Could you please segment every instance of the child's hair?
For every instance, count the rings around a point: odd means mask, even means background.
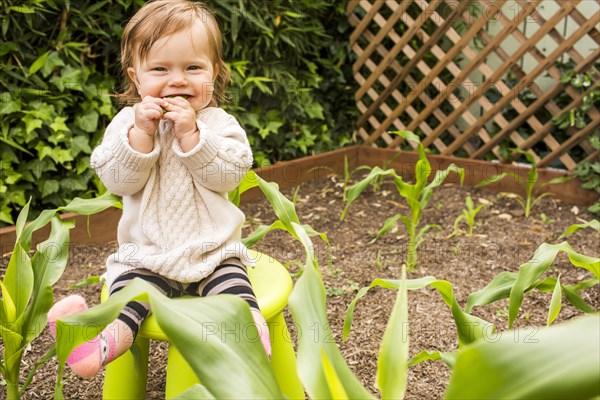
[[[117,96],[126,103],[131,104],[142,101],[135,85],[128,76],[127,71],[128,67],[135,67],[136,63],[146,58],[153,44],[158,40],[166,36],[179,32],[192,26],[194,21],[199,20],[209,25],[207,30],[210,47],[212,49],[211,60],[218,71],[214,84],[213,103],[220,104],[226,101],[225,92],[226,86],[230,78],[227,66],[222,58],[222,39],[221,32],[215,17],[202,3],[185,0],[158,0],[148,2],[132,17],[125,28],[121,41],[121,64],[124,81],[124,91]]]

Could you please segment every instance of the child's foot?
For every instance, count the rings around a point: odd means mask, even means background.
[[[60,318],[78,313],[84,311],[88,308],[85,299],[78,295],[71,295],[59,301],[52,306],[48,313],[48,323],[52,337],[56,340],[56,320]]]
[[[272,352],[270,340],[269,329],[266,321],[264,317],[260,311],[251,307],[251,312],[255,323],[257,327],[258,332],[261,342],[266,353],[268,358],[271,359],[271,354]]]
[[[69,356],[67,361],[73,372],[82,377],[86,378],[90,378],[97,374],[103,365],[115,358],[115,340],[113,335],[107,328],[101,333],[89,341],[83,343],[74,349]],[[48,319],[50,330],[52,335],[56,340],[56,320],[85,310],[87,309],[87,305],[82,297],[77,295],[73,295],[65,298],[55,304],[48,313]]]

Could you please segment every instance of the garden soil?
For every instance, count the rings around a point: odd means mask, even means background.
[[[376,278],[399,278],[408,240],[405,228],[401,226],[372,242],[385,220],[396,213],[408,213],[409,209],[392,184],[386,183],[377,191],[368,190],[352,204],[345,219],[340,221],[343,205],[343,183],[334,175],[323,181],[304,183],[293,191],[284,191],[289,198],[293,198],[301,221],[328,235],[331,248],[315,236],[314,240],[326,288],[328,317],[333,336],[351,369],[368,390],[378,396],[375,380],[379,345],[395,299],[395,291],[379,288],[371,290],[357,305],[349,338],[342,341],[342,327],[346,309],[359,288],[369,285]],[[515,200],[493,192],[447,184],[438,187],[422,217],[422,224],[437,224],[428,233],[418,253],[418,267],[407,275],[410,279],[430,275],[451,282],[458,301],[464,307],[468,294],[483,287],[501,271],[517,271],[520,265],[531,259],[536,249],[544,242],[554,243],[569,225],[594,218],[583,209],[546,197],[538,204],[529,218],[524,217],[522,208]],[[433,288],[409,292],[409,339],[411,356],[423,350],[447,352],[457,348],[457,333],[449,308]],[[99,303],[99,285],[76,288],[69,287],[91,276],[103,274],[105,258],[116,248],[116,243],[84,244],[73,243],[69,265],[54,290],[56,300],[75,293],[85,297],[90,305]],[[442,361],[427,361],[409,368],[407,399],[441,399],[450,378],[450,370]],[[519,341],[535,341],[536,332],[545,325],[551,294],[533,291],[526,294],[512,336]],[[283,232],[271,232],[256,248],[288,264],[291,274],[297,273],[304,256],[300,245]],[[164,343],[153,342],[151,350],[148,388],[148,398],[156,399],[164,397],[166,350]],[[91,380],[80,379],[67,368],[65,378],[66,399],[101,399],[102,374]],[[48,399],[53,397],[57,363],[53,359],[40,368],[25,395],[25,399]],[[477,216],[473,237],[462,232],[450,238],[454,221],[464,207],[467,194],[478,204],[481,199],[491,202]],[[475,308],[474,314],[494,324],[498,333],[490,333],[490,341],[499,338],[507,330],[508,304],[507,300]],[[248,219],[243,233],[247,234],[261,224],[269,224],[276,219],[266,200],[241,206]],[[561,252],[545,276],[557,277],[561,273],[561,283],[573,283],[590,277],[588,272],[572,266],[565,254]],[[600,235],[588,228],[574,234],[567,239],[577,252],[598,257],[600,253]],[[23,376],[52,343],[47,329],[27,350],[23,360]],[[596,309],[600,308],[599,291],[597,286],[584,292],[583,298]],[[581,313],[564,302],[556,324],[575,317]],[[0,275],[4,274],[9,254],[0,259]],[[6,398],[1,387],[0,398]]]

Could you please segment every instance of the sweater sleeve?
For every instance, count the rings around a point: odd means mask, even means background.
[[[102,141],[100,145],[94,149],[91,158],[91,165],[95,170],[101,180],[110,192],[122,196],[133,195],[144,187],[149,177],[151,169],[157,162],[160,153],[160,149],[156,137],[153,150],[147,154],[136,151],[129,145],[128,133],[134,122],[134,112],[132,107],[126,107],[115,116],[107,128]]]
[[[237,187],[252,165],[253,161],[251,149],[245,132],[235,118],[221,109],[213,108],[209,113],[201,114],[197,120],[197,124],[200,132],[200,142],[188,152],[184,153],[178,141],[173,140],[173,151],[180,159],[183,164],[187,167],[196,183],[215,192],[223,193],[228,192]]]

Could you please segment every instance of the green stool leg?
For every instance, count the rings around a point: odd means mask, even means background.
[[[304,390],[297,373],[296,364],[296,358],[290,335],[284,318],[282,313],[280,313],[269,321],[268,320],[269,330],[271,335],[272,353],[271,365],[277,381],[284,395],[291,399],[305,399]]]
[[[146,397],[146,387],[148,367],[149,343],[149,338],[138,337],[135,342],[132,349],[111,362],[106,367],[103,390],[103,400],[119,399],[144,400]],[[136,352],[138,356],[137,358],[133,356],[132,351]]]
[[[167,367],[167,377],[165,395],[165,399],[172,399],[185,391],[195,384],[200,382],[191,367],[173,344],[169,344]]]

